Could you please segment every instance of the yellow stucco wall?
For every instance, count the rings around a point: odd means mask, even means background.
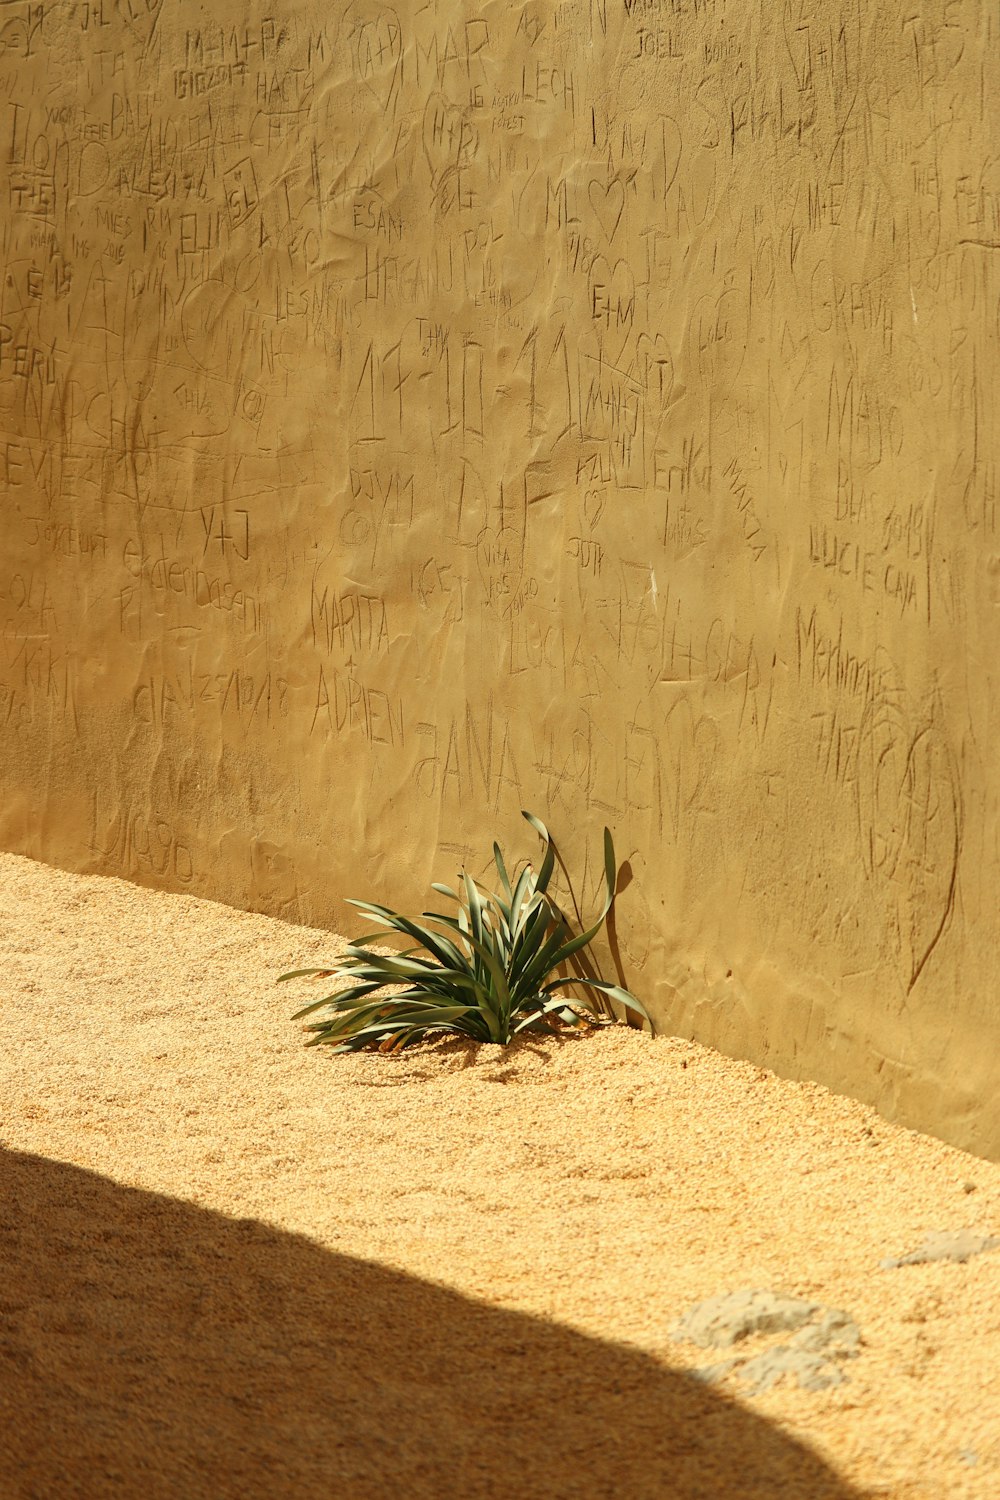
[[[0,8],[0,628],[0,840],[8,849],[320,924],[346,925],[345,894],[419,908],[431,879],[485,869],[494,833],[512,855],[534,849],[519,808],[545,816],[593,900],[603,823],[634,871],[618,915],[626,978],[664,1027],[872,1101],[887,1114],[988,1155],[1000,1156],[998,946],[1000,538],[995,424],[1000,250],[998,14],[981,0],[567,0],[563,3],[310,4],[302,0],[45,0]]]

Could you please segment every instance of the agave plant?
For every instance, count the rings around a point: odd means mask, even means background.
[[[500,889],[488,893],[463,870],[459,892],[435,883],[433,889],[457,905],[457,916],[425,911],[421,920],[407,918],[382,905],[358,900],[349,903],[373,918],[381,930],[354,941],[333,968],[299,969],[280,976],[280,982],[306,976],[347,980],[347,985],[298,1011],[295,1021],[326,1008],[327,1016],[308,1025],[314,1034],[307,1045],[333,1044],[338,1052],[377,1046],[381,1051],[399,1050],[435,1032],[455,1032],[482,1042],[506,1044],[522,1032],[599,1024],[615,1017],[612,1000],[650,1021],[645,1009],[628,990],[581,972],[569,964],[598,934],[614,902],[616,865],[611,833],[604,828],[605,898],[599,918],[588,930],[574,934],[548,889],[557,858],[554,844],[544,824],[528,812],[522,814],[541,837],[545,851],[538,872],[527,862],[511,880],[498,844],[492,845]],[[389,953],[367,947],[388,931],[409,940],[408,946]],[[587,989],[586,999],[570,999],[559,993],[569,984]]]

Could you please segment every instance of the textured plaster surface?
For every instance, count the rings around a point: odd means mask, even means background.
[[[975,1152],[1000,1157],[997,873],[1000,860],[997,661],[1000,585],[995,408],[1000,190],[996,153],[998,17],[982,0],[823,1],[577,0],[500,5],[154,0],[18,3],[0,15],[0,844],[20,853],[344,931],[349,894],[418,907],[431,880],[486,867],[492,835],[525,849],[522,806],[544,817],[562,843],[584,907],[596,898],[605,821],[632,876],[617,915],[620,966],[663,1028],[798,1077],[811,1077]]]

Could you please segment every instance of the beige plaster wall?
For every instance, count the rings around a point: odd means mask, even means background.
[[[564,3],[311,4],[301,0],[18,0],[0,7],[0,841],[10,850],[316,923],[346,925],[345,894],[419,907],[431,879],[485,867],[494,833],[512,855],[533,849],[521,806],[546,817],[593,900],[603,823],[634,873],[618,914],[625,975],[663,1026],[873,1102],[887,1114],[984,1154],[1000,1156],[997,878],[1000,859],[995,661],[1000,632],[1000,550],[995,422],[1000,249],[997,13],[981,0],[568,0]]]

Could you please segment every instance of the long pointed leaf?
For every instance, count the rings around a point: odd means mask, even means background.
[[[345,991],[334,993],[310,1004],[297,1012],[290,1019],[295,1021],[324,1007],[341,1008],[352,1004],[354,1000],[363,998],[369,994],[373,993],[382,986],[374,982],[364,985],[359,985]]]
[[[606,993],[623,1005],[639,1014],[652,1026],[651,1019],[642,1003],[630,992],[621,987],[605,981],[591,979],[580,976],[571,976],[550,982],[543,987],[543,993],[550,994],[558,988],[567,984],[577,984]]]
[[[508,902],[512,901],[512,889],[511,884],[501,850],[497,842],[493,843],[493,848],[495,864]]]
[[[400,914],[390,913],[393,925],[398,930],[404,932],[415,939],[417,943],[440,962],[454,964],[461,961],[461,957],[454,945],[440,934],[431,929],[422,926],[417,922]]]
[[[531,866],[527,864],[520,875],[513,896],[511,906],[511,923],[512,929],[516,930],[521,923],[526,902],[537,892],[537,886]]]
[[[523,809],[522,815],[541,837],[545,846],[545,852],[541,869],[536,882],[538,889],[543,891],[547,889],[554,868],[555,856],[554,845],[548,830],[542,821]]]
[[[481,902],[475,884],[468,874],[462,871],[469,914],[470,928],[472,936],[483,942],[484,936]]]
[[[518,1025],[515,1029],[515,1033],[520,1033],[538,1026],[548,1014],[559,1014],[566,1024],[571,1025],[575,1022],[589,1027],[592,1023],[577,1015],[568,1007],[566,1001],[561,998],[556,1000],[549,1001],[527,1016]]]

